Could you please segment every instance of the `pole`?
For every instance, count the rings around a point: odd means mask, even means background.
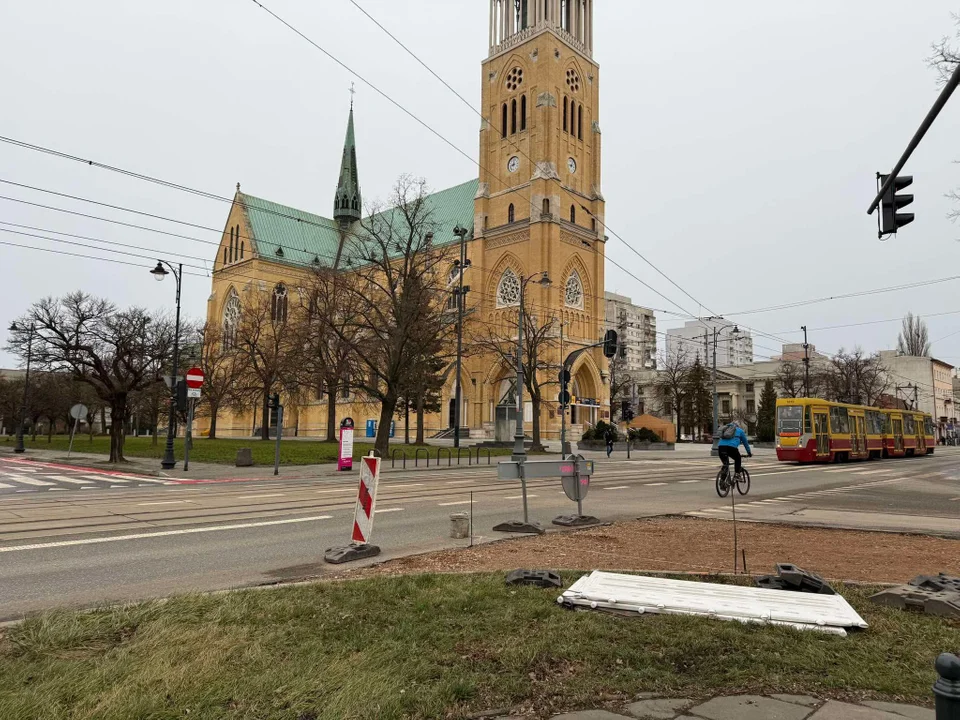
[[[463,326],[464,306],[463,277],[466,261],[465,231],[458,226],[460,243],[459,274],[457,296],[457,343],[455,404],[454,419],[454,448],[460,448],[460,436],[462,393],[461,383]]]
[[[561,414],[561,456],[566,457],[569,453],[566,438],[566,416],[568,405],[561,402],[560,410]],[[560,344],[561,374],[565,373],[566,369],[563,352],[563,329],[565,324],[561,319],[560,326]],[[565,388],[565,384],[561,382],[561,393]]]
[[[182,263],[178,271],[174,271],[176,283],[176,311],[175,332],[171,378],[172,378],[167,437],[164,455],[160,466],[165,470],[173,469],[176,465],[174,450],[174,441],[176,420],[177,376],[179,361],[179,341],[180,323]],[[173,266],[168,264],[172,271]]]
[[[918,146],[960,82],[960,66],[958,66],[950,78],[910,142],[907,148],[868,208],[867,215],[872,214],[879,204],[883,196],[895,181],[898,174],[903,168],[914,151]]]
[[[79,415],[76,419],[72,430],[68,451],[68,458],[71,456],[74,439],[76,431],[78,426],[79,420]]]
[[[809,366],[810,362],[809,355],[809,347],[807,333],[807,326],[801,326],[804,333],[804,389],[805,397],[810,398],[809,379]]]
[[[35,329],[35,323],[31,323],[29,330],[28,343],[27,361],[20,415],[20,420],[18,428],[14,453],[21,454],[25,452],[24,439],[24,430],[29,393],[29,380],[32,357],[32,340]]]
[[[185,453],[183,471],[187,472],[189,468],[189,457],[192,446],[192,431],[196,400],[194,399],[190,399],[188,407],[188,415],[185,436]]]
[[[278,404],[278,414],[276,438],[274,476],[279,475],[280,454],[280,450],[283,427],[283,406]]]
[[[719,417],[718,397],[717,376],[717,346],[718,332],[716,328],[713,329],[713,355],[712,362],[713,396],[713,428],[714,444],[715,448],[719,437],[718,433]]]
[[[516,365],[517,381],[516,393],[517,397],[517,411],[515,437],[515,443],[512,457],[513,461],[523,463],[526,459],[526,453],[524,445],[524,418],[523,395],[523,354],[524,312],[524,306],[526,279],[522,279],[521,282],[518,313],[518,329]],[[526,511],[526,490],[524,477],[521,468],[521,480],[523,484],[524,504]]]

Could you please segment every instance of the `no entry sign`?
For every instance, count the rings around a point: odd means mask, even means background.
[[[185,377],[187,387],[191,389],[198,389],[202,387],[205,377],[203,371],[199,368],[192,368],[187,373]]]

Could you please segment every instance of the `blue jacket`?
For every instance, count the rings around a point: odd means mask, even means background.
[[[741,428],[737,427],[736,434],[734,438],[728,440],[721,438],[718,443],[718,447],[732,447],[737,448],[742,443],[748,454],[752,454],[752,452],[745,432]]]

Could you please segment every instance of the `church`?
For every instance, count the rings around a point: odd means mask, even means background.
[[[435,246],[459,244],[454,228],[467,228],[466,255],[470,262],[463,279],[472,289],[465,299],[466,329],[472,321],[499,327],[516,327],[521,283],[546,271],[552,282],[547,287],[533,280],[524,287],[524,311],[552,320],[558,342],[550,344],[550,363],[559,367],[562,355],[600,340],[604,332],[604,200],[601,189],[601,134],[599,114],[599,67],[594,58],[593,0],[490,0],[489,53],[483,61],[478,177],[428,196],[439,231],[432,240]],[[339,263],[345,242],[361,225],[364,210],[360,179],[361,138],[357,136],[351,102],[339,176],[329,217],[236,191],[215,262],[207,313],[208,325],[223,327],[227,337],[240,321],[248,297],[270,297],[274,308],[287,308],[288,298],[303,292],[311,270],[319,264],[348,273]],[[462,437],[511,441],[516,407],[516,368],[496,357],[467,353],[462,365]],[[601,349],[582,353],[572,371],[568,438],[575,441],[588,426],[609,417],[609,370]],[[320,438],[326,434],[327,402],[325,397],[293,407],[285,401],[284,434]],[[362,437],[367,421],[379,418],[379,408],[345,385],[337,395],[337,420],[353,418]],[[426,416],[426,437],[450,431],[455,417],[455,363],[447,369],[440,412]],[[218,416],[218,436],[250,436],[260,424],[259,407],[245,412],[222,410]],[[561,423],[555,372],[551,370],[539,421],[543,439],[559,439]],[[524,391],[524,423],[529,435],[534,407]],[[396,417],[396,436],[404,436],[403,416]],[[397,175],[416,169],[397,167]]]

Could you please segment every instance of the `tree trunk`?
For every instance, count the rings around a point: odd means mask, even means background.
[[[264,389],[261,423],[261,440],[270,440],[270,397],[269,388]]]
[[[54,427],[54,419],[48,419],[48,434],[47,432],[48,440],[48,444],[52,444],[52,439]]]
[[[208,439],[216,439],[217,420],[218,410],[219,409],[217,404],[210,402],[210,424],[208,436]]]
[[[326,442],[337,442],[337,434],[336,436],[337,424],[336,390],[328,391],[327,412]],[[335,388],[337,384],[331,384],[326,382],[327,388]]]
[[[425,400],[423,396],[420,396],[417,401],[416,415],[417,419],[417,426],[415,443],[418,445],[424,445],[425,443],[424,422],[425,410]]]
[[[540,412],[542,400],[539,395],[535,395],[531,392],[531,399],[533,416],[532,423],[532,439],[531,450],[541,452],[545,450],[540,441]]]
[[[397,402],[397,397],[387,397],[382,401],[380,417],[375,443],[375,449],[381,458],[387,457],[389,450],[389,445],[390,425],[393,418]]]
[[[110,459],[108,460],[112,463],[119,463],[126,462],[123,452],[124,446],[124,424],[126,420],[127,402],[126,395],[122,394],[115,397],[111,403]]]
[[[154,406],[153,410],[151,420],[153,430],[151,443],[153,447],[157,447],[158,443],[160,416],[160,409]]]
[[[405,444],[408,445],[410,444],[410,429],[409,425],[410,417],[410,407],[409,400],[405,398]]]
[[[37,419],[32,419],[31,426],[32,439],[35,444],[38,432],[38,423]]]

